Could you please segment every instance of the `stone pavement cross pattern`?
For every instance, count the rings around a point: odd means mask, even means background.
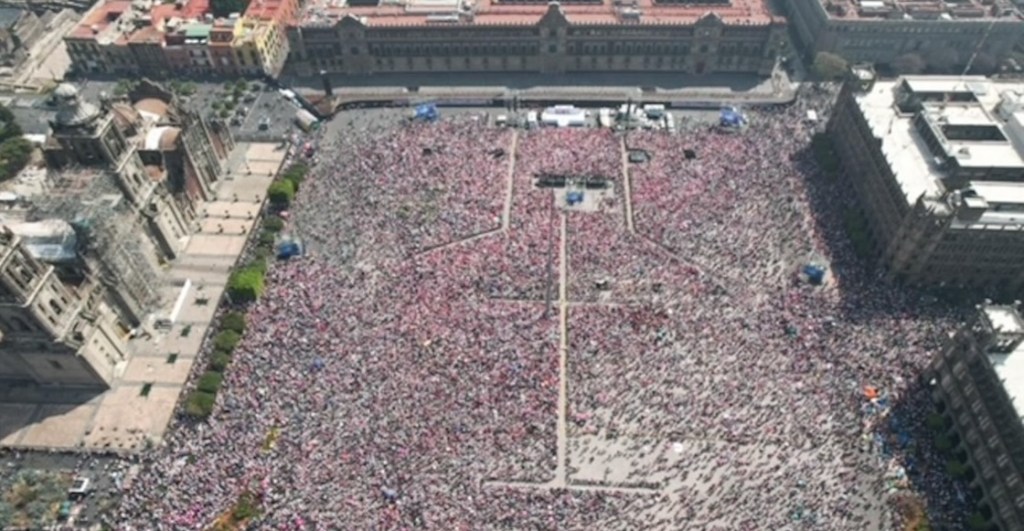
[[[571,227],[583,226],[602,216],[620,218],[618,229],[642,244],[645,251],[665,261],[673,261],[698,272],[709,285],[720,288],[727,279],[717,279],[697,264],[688,263],[635,229],[629,167],[624,139],[620,141],[622,202],[598,212],[583,214],[562,209],[557,213],[557,301],[552,301],[558,312],[558,339],[557,426],[554,470],[547,481],[525,481],[497,478],[484,481],[484,488],[586,491],[653,496],[668,500],[659,516],[670,519],[678,516],[677,507],[688,500],[713,499],[724,493],[748,489],[750,474],[768,471],[758,478],[755,498],[763,500],[802,496],[788,491],[793,487],[788,479],[793,470],[812,469],[823,463],[833,463],[832,470],[849,470],[849,466],[839,459],[836,442],[800,447],[767,440],[738,442],[698,436],[637,431],[616,405],[610,404],[592,414],[623,423],[623,431],[597,433],[574,425],[581,405],[572,398],[571,387],[580,383],[572,381],[570,367],[583,353],[569,341],[578,318],[593,308],[639,307],[643,303],[575,300],[568,278],[574,259],[570,254]],[[509,234],[515,194],[524,193],[519,187],[530,187],[529,183],[516,175],[516,146],[520,136],[514,132],[511,142],[510,157],[501,228],[465,238],[422,252],[427,254],[471,247],[473,242],[487,238],[504,237]],[[508,304],[545,305],[546,300],[504,300]],[[869,524],[880,524],[880,510],[868,511]],[[718,494],[708,491],[711,484],[717,484]],[[576,266],[584,266],[582,256]],[[553,198],[565,198],[556,192]]]
[[[197,232],[190,236],[184,251],[165,272],[164,287],[165,313],[173,305],[187,279],[192,281],[191,293],[177,321],[171,329],[153,338],[134,340],[131,345],[133,353],[112,388],[104,393],[37,391],[29,389],[7,389],[0,392],[0,445],[6,447],[61,450],[84,449],[130,452],[142,449],[147,441],[156,442],[161,439],[171,419],[178,399],[200,353],[202,339],[206,333],[233,266],[244,247],[248,234],[253,230],[268,187],[284,160],[287,151],[274,144],[239,144],[231,159],[230,174],[219,186],[216,200],[205,204],[197,220]],[[147,397],[139,396],[145,384],[152,384]]]

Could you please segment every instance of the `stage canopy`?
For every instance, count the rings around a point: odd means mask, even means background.
[[[733,107],[725,107],[721,109],[720,116],[720,125],[724,127],[737,128],[741,127],[746,124],[746,118],[739,110]]]
[[[422,120],[430,122],[436,121],[439,116],[437,108],[435,104],[420,104],[415,107],[415,111],[414,118],[418,120]]]

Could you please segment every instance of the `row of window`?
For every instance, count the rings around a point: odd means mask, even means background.
[[[540,50],[540,46],[527,44],[508,44],[504,45],[482,44],[389,44],[369,45],[369,54],[376,57],[457,57],[536,56]],[[616,42],[575,45],[570,43],[565,50],[571,55],[651,55],[674,56],[687,55],[692,51],[689,45],[678,43],[644,42]],[[744,44],[725,44],[717,50],[720,56],[750,57],[760,57],[763,52],[759,46]],[[319,46],[307,48],[306,53],[311,60],[331,60],[340,53],[340,46],[336,44],[328,46]],[[697,53],[706,54],[715,51],[705,44],[696,48]],[[558,53],[558,46],[549,44],[547,53]],[[351,47],[349,55],[360,55],[360,48]]]
[[[899,24],[884,23],[858,23],[846,25],[834,25],[831,30],[840,33],[866,33],[903,35],[910,34],[935,34],[980,35],[986,32],[987,25],[970,25],[951,23]]]

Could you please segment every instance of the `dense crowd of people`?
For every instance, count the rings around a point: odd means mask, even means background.
[[[920,301],[863,268],[845,240],[837,217],[848,200],[835,184],[823,181],[807,148],[812,129],[800,119],[809,107],[827,117],[830,93],[782,109],[750,112],[747,130],[729,135],[709,126],[674,134],[590,129],[509,131],[464,118],[359,130],[323,140],[320,158],[298,197],[291,221],[308,244],[308,256],[272,266],[266,294],[248,312],[249,325],[209,423],[177,429],[146,460],[146,473],[122,505],[119,527],[137,529],[204,529],[247,491],[260,499],[255,525],[262,529],[703,529],[746,530],[806,528],[861,530],[896,526],[878,478],[899,455],[864,454],[860,414],[865,384],[886,390],[909,427],[920,426],[927,399],[914,377],[954,323],[948,309]],[[955,529],[965,507],[939,469],[918,470],[931,517]],[[558,188],[536,186],[539,174],[604,179],[596,206],[566,210]],[[568,478],[556,478],[559,431],[559,343],[567,333]],[[811,285],[797,273],[811,260],[831,270],[824,286]],[[556,308],[563,269],[567,281],[565,320]],[[645,150],[647,162],[625,163],[627,150]]]

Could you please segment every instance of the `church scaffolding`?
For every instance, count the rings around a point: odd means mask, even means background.
[[[146,216],[136,212],[123,195],[112,172],[100,169],[76,167],[49,172],[46,181],[46,192],[32,199],[31,217],[37,220],[58,219],[66,221],[74,228],[78,238],[78,253],[84,261],[89,272],[97,278],[118,306],[123,316],[134,325],[141,324],[145,316],[163,303],[159,267],[155,260],[155,253],[145,252],[152,245],[147,238]]]

